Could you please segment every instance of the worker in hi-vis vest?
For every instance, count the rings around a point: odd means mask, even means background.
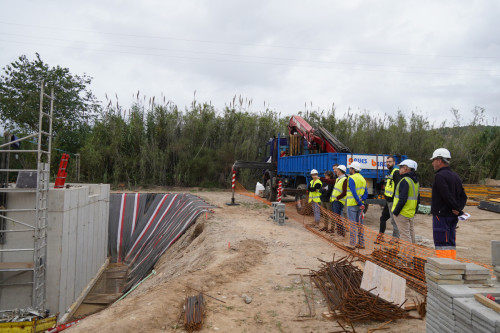
[[[364,249],[363,221],[360,219],[361,213],[365,209],[364,202],[368,195],[368,191],[364,177],[360,174],[361,166],[359,162],[355,161],[349,165],[350,175],[348,178],[347,203],[347,216],[351,223],[350,234],[350,248],[356,248]]]
[[[309,198],[308,202],[311,203],[314,214],[314,221],[316,226],[318,226],[320,221],[320,204],[321,200],[320,199],[322,184],[321,180],[319,178],[317,169],[311,169],[311,175],[312,179],[308,188],[309,194]]]
[[[420,199],[419,192],[419,184],[416,172],[418,166],[416,162],[410,159],[406,159],[399,164],[400,169],[399,172],[402,177],[396,188],[393,203],[392,212],[400,233],[400,239],[411,243],[415,243],[415,236],[413,219],[417,211]]]
[[[393,202],[394,198],[394,192],[398,183],[400,179],[399,168],[395,166],[395,160],[393,156],[388,156],[386,160],[386,165],[388,170],[390,174],[386,176],[386,179],[384,195],[386,200],[380,219],[379,233],[375,242],[376,245],[384,241],[384,235],[386,228],[386,223],[390,218],[393,229],[392,238],[398,238],[400,237],[398,229],[392,213]]]
[[[348,178],[346,174],[346,169],[345,165],[338,165],[335,170],[337,177],[331,196],[330,200],[332,204],[332,210],[334,214],[338,214],[340,216],[336,219],[337,221],[337,234],[341,236],[345,236],[345,229],[340,218],[347,201],[347,187],[348,181],[346,181]]]

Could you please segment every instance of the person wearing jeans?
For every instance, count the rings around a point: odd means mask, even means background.
[[[361,249],[365,249],[364,242],[364,237],[363,220],[360,219],[361,213],[365,208],[364,203],[368,195],[368,190],[366,186],[366,181],[360,173],[361,169],[360,162],[354,161],[349,165],[350,171],[350,175],[348,179],[347,202],[347,214],[351,224],[350,231],[350,248],[352,249],[356,247]]]
[[[332,210],[334,214],[338,214],[338,217],[334,215],[338,222],[337,225],[337,234],[341,236],[345,236],[345,228],[342,223],[341,218],[342,212],[346,204],[347,186],[347,182],[346,169],[345,165],[338,165],[335,169],[337,176],[336,182],[333,189],[330,200],[332,203]]]
[[[415,243],[414,221],[414,217],[418,209],[418,205],[420,200],[419,191],[419,184],[416,172],[417,168],[417,163],[409,158],[400,163],[400,168],[399,172],[402,177],[396,188],[395,192],[392,212],[400,233],[400,239],[406,243],[401,245],[408,248],[408,251],[403,251],[402,257],[406,260],[408,265],[411,265],[415,251],[413,246],[406,245]]]
[[[316,226],[318,226],[320,222],[320,216],[321,218],[320,209],[320,202],[321,204],[320,195],[321,195],[320,191],[322,187],[322,183],[318,176],[318,172],[316,169],[312,169],[311,172],[312,179],[308,188],[309,193],[309,197],[308,202],[311,203],[314,214],[314,221]]]

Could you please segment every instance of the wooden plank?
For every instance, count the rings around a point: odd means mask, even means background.
[[[108,266],[110,262],[110,258],[108,257],[97,273],[95,277],[90,281],[75,301],[61,318],[59,322],[62,324],[66,323],[73,315],[81,304],[94,285],[99,279]]]
[[[485,296],[479,293],[474,295],[475,299],[479,302],[488,307],[499,313],[500,313],[500,304],[497,303],[489,299]]]
[[[369,292],[381,298],[400,306],[405,300],[406,280],[403,278],[381,267],[372,262],[368,261],[365,264],[363,276],[361,284],[361,288],[365,290],[373,290]]]
[[[27,269],[32,268],[34,267],[33,262],[0,262],[0,269]]]

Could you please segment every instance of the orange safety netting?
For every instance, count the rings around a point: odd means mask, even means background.
[[[300,220],[300,214],[307,229],[345,251],[357,256],[362,260],[369,260],[405,278],[410,286],[425,295],[426,288],[424,267],[428,257],[436,257],[436,250],[399,239],[393,238],[389,235],[384,235],[380,237],[378,232],[364,225],[349,220],[324,208],[319,207],[320,222],[316,225],[311,218],[305,215],[313,215],[313,209],[306,199],[298,201],[284,203],[291,209],[286,210],[288,215],[297,207],[297,216]],[[240,183],[236,182],[235,193],[251,197],[270,205],[270,202],[246,190]],[[359,234],[363,235],[363,248],[349,248],[350,237],[358,238]],[[473,263],[489,269],[492,275],[493,269],[492,265],[457,257],[457,261],[465,263]],[[357,239],[353,239],[354,244],[359,243]]]

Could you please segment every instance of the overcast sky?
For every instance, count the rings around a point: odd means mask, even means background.
[[[89,75],[94,78],[91,88],[99,99],[117,94],[121,105],[129,107],[137,91],[149,97],[162,95],[182,107],[190,104],[196,89],[196,101],[210,102],[220,111],[236,95],[253,100],[251,111],[260,111],[267,107],[284,115],[292,115],[305,109],[330,109],[334,102],[339,117],[349,109],[394,115],[398,109],[409,115],[412,111],[421,113],[437,124],[451,116],[450,108],[459,109],[464,119],[470,119],[470,112],[476,105],[486,109],[486,117],[490,124],[500,117],[500,0],[388,1],[315,1],[297,0],[277,1],[193,0],[171,1],[12,1],[0,0],[0,68],[4,67],[25,53],[31,61],[39,52],[44,62],[69,68],[72,73]]]

